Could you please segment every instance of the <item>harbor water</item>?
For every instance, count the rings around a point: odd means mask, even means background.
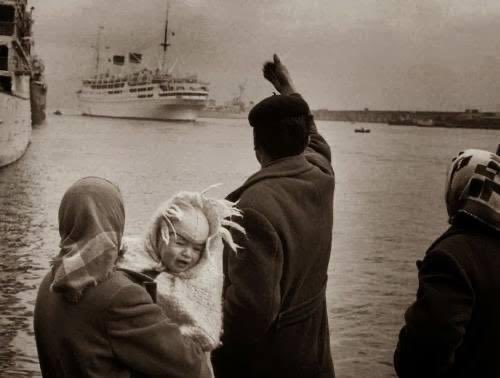
[[[222,197],[240,184],[259,167],[253,153],[251,129],[244,120],[201,119],[198,123],[168,123],[68,116],[49,116],[47,124],[34,130],[31,144],[25,156],[16,163],[0,170],[0,377],[40,376],[32,327],[34,301],[39,282],[48,269],[50,260],[58,251],[57,211],[63,193],[78,178],[91,175],[106,177],[119,185],[125,200],[127,216],[126,234],[138,234],[161,202],[179,190],[201,190],[215,183],[223,184],[211,191],[212,196]],[[469,147],[495,150],[500,131],[490,130],[442,129],[365,124],[371,133],[354,133],[358,125],[318,121],[319,129],[331,145],[336,178],[334,241],[327,292],[333,358],[338,377],[393,377],[392,357],[404,311],[414,298],[416,286],[416,260],[422,256],[428,246],[447,226],[443,190],[447,165],[455,153]]]

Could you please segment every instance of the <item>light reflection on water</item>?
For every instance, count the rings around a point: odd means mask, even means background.
[[[212,190],[212,195],[223,197],[257,169],[251,142],[251,131],[244,120],[202,120],[196,124],[97,119],[72,116],[51,116],[47,125],[34,130],[32,144],[24,158],[13,165],[0,170],[0,346],[0,376],[39,376],[32,326],[33,305],[38,283],[47,270],[49,259],[56,254],[58,245],[57,210],[64,191],[80,177],[91,175],[103,176],[117,183],[123,192],[127,211],[127,234],[139,233],[158,204],[178,190],[200,190],[220,181],[222,186]],[[357,125],[319,122],[320,129],[332,146],[337,182],[335,205],[335,233],[328,291],[328,299],[334,361],[338,377],[392,377],[392,355],[404,310],[414,297],[416,281],[415,260],[420,257],[433,239],[447,227],[443,199],[444,174],[451,157],[461,149],[471,147],[495,150],[500,132],[492,130],[461,130],[371,125],[363,125],[372,129],[370,134],[355,134],[353,130]]]

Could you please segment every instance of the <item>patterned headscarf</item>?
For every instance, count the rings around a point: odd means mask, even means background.
[[[104,179],[96,177],[86,177],[78,181],[69,188],[63,197],[59,210],[59,232],[61,238],[59,255],[52,261],[53,281],[51,287],[53,291],[63,294],[67,300],[74,302],[78,301],[87,287],[94,286],[106,279],[114,269],[124,230],[125,214],[122,197],[118,187]]]
[[[459,214],[465,214],[500,232],[500,156],[484,150],[469,149],[459,153],[453,160],[448,171],[445,195],[446,202],[450,223],[453,223]]]

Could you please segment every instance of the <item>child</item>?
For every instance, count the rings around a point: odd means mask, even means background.
[[[159,207],[143,238],[125,238],[123,255],[118,263],[119,267],[146,274],[154,278],[157,284],[158,303],[169,318],[179,325],[182,334],[198,341],[206,351],[211,351],[219,345],[222,326],[222,300],[223,278],[222,263],[223,241],[235,252],[237,248],[227,227],[232,227],[244,233],[242,227],[228,219],[232,216],[241,216],[240,211],[234,207],[234,203],[224,200],[218,200],[206,197],[204,193],[180,192]]]

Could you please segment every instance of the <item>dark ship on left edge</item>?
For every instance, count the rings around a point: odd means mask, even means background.
[[[32,36],[33,14],[33,8],[27,9],[29,0],[0,0],[0,167],[10,164],[20,158],[26,150],[31,140],[32,125],[39,125],[45,121],[45,114],[47,87],[44,80],[44,66],[42,60],[32,54],[34,44]]]

